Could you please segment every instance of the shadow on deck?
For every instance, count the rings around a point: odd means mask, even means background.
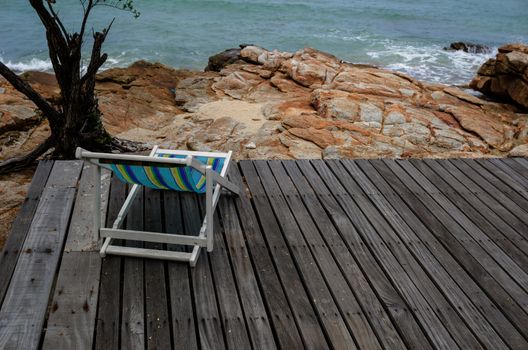
[[[528,348],[528,159],[444,160],[243,161],[233,165],[229,177],[246,191],[242,197],[223,195],[216,212],[215,250],[209,254],[203,252],[195,269],[183,263],[111,256],[101,260],[92,224],[93,176],[90,165],[77,161],[41,162],[0,260],[0,349],[118,349],[168,348],[261,349],[336,348],[385,349]],[[197,232],[201,224],[202,204],[196,195],[146,189],[137,199],[125,223],[128,229],[184,233]],[[125,198],[128,188],[108,175],[103,192],[105,221],[112,222]]]

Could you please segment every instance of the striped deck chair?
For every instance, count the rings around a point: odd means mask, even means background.
[[[225,188],[234,193],[239,194],[239,188],[227,180],[226,176],[231,158],[231,152],[225,153],[182,151],[159,149],[156,145],[149,156],[100,153],[89,152],[79,147],[76,152],[76,157],[93,163],[96,173],[94,224],[100,238],[104,239],[100,253],[102,257],[109,254],[181,261],[188,261],[191,266],[195,266],[202,247],[206,247],[209,252],[213,250],[213,215],[221,193],[221,189]],[[206,198],[206,214],[199,233],[195,235],[172,234],[121,229],[122,224],[141,185],[156,189],[182,191],[187,191],[204,194]],[[100,208],[100,190],[101,168],[106,168],[112,171],[118,179],[132,185],[131,189],[111,228],[101,227]],[[111,245],[114,239],[119,239],[193,246],[192,252],[182,252]]]

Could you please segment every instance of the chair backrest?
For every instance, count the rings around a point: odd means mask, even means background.
[[[157,162],[139,161],[129,161],[121,159],[99,159],[100,166],[107,168],[113,171],[121,181],[131,184],[137,184],[156,189],[158,189],[195,192],[200,193],[205,193],[205,175],[193,167],[182,164],[167,164]],[[210,165],[214,171],[221,173],[224,166],[225,157],[193,156],[193,159],[204,165]],[[154,157],[186,159],[188,155],[161,153],[155,153]]]

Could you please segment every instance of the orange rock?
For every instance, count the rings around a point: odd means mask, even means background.
[[[295,136],[301,138],[305,140],[310,141],[322,148],[325,148],[330,145],[337,145],[343,143],[335,138],[331,132],[325,129],[318,129],[311,127],[307,128],[291,128],[287,130]]]
[[[500,47],[495,59],[488,60],[479,70],[477,75],[470,84],[471,87],[487,95],[502,99],[510,99],[516,102],[520,106],[528,110],[528,46],[520,44],[511,44]]]

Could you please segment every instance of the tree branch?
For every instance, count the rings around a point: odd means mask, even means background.
[[[61,62],[66,62],[68,58],[68,52],[69,52],[67,39],[63,35],[57,23],[52,16],[45,7],[42,0],[30,0],[30,3],[37,13],[47,31],[50,31],[51,36],[55,38],[53,42],[54,45],[58,45],[56,51],[58,52]],[[52,43],[48,42],[48,46]]]
[[[54,140],[50,137],[47,139],[35,149],[28,154],[20,157],[13,158],[0,162],[0,174],[3,174],[24,168],[32,163],[39,157],[55,145]]]
[[[85,29],[87,21],[88,18],[92,8],[93,8],[93,0],[89,0],[88,6],[84,7],[84,3],[83,6],[84,10],[84,14],[80,30],[80,34],[79,34],[81,38],[84,36]]]
[[[96,32],[94,35],[94,43],[93,43],[91,59],[86,72],[81,79],[81,86],[86,83],[89,79],[93,80],[94,75],[96,74],[98,70],[105,62],[107,58],[107,53],[101,55],[102,46],[111,27],[115,19],[115,17],[110,23],[107,28],[104,29],[103,32]]]
[[[26,82],[13,72],[6,66],[0,61],[0,74],[16,89],[20,92],[28,97],[44,114],[50,121],[50,123],[53,123],[60,119],[60,115],[58,111],[53,108],[49,103]]]
[[[65,78],[63,65],[62,66],[54,45],[48,45],[48,50],[50,59],[55,72],[55,75],[58,83],[61,88],[61,92],[63,87],[67,86],[67,82]],[[54,40],[50,32],[46,32],[46,38],[48,43]]]
[[[67,41],[69,41],[70,37],[68,33],[60,19],[57,14],[54,10],[51,2],[49,1],[47,1],[48,8],[54,19],[60,28],[63,34]]]

